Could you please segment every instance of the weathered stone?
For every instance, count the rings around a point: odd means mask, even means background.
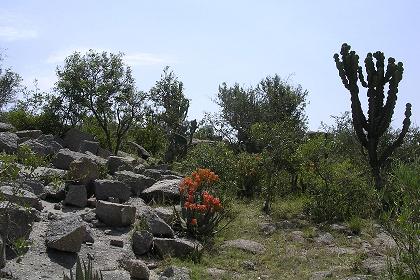
[[[319,280],[328,279],[332,277],[333,275],[332,271],[319,271],[312,273],[310,280]]]
[[[191,279],[189,275],[190,274],[190,270],[189,269],[184,267],[180,267],[170,266],[161,273],[159,280],[189,280]]]
[[[72,205],[77,207],[84,208],[87,204],[87,193],[86,186],[84,185],[69,185],[68,188],[64,202],[64,203],[68,205]]]
[[[199,253],[203,248],[200,243],[191,241],[187,239],[179,238],[174,239],[172,238],[156,238],[156,236],[153,240],[154,247],[158,252],[162,256],[168,255],[177,257],[184,258],[196,252]]]
[[[99,142],[96,141],[82,140],[79,148],[79,152],[84,153],[88,151],[92,153],[93,154],[97,155],[99,146]]]
[[[138,144],[132,141],[127,142],[132,145],[136,150],[137,151],[137,155],[146,160],[151,156],[150,154],[145,148]]]
[[[56,153],[61,149],[63,148],[63,143],[61,142],[61,138],[58,138],[54,136],[51,134],[43,134],[36,139],[36,141],[48,147],[48,149],[52,155]]]
[[[86,234],[86,227],[82,219],[78,216],[67,216],[61,220],[53,221],[48,225],[46,236],[46,243],[47,247],[61,251],[70,252],[79,252],[81,248],[81,244],[84,242]]]
[[[86,151],[83,156],[87,158],[98,165],[104,167],[102,168],[107,168],[107,160],[90,152],[91,151]]]
[[[207,267],[206,272],[212,280],[213,279],[224,279],[223,276],[224,278],[227,274],[227,271],[222,269],[214,268],[208,268]]]
[[[177,179],[172,179],[174,180],[167,180],[159,181],[154,184],[150,187],[146,189],[142,192],[142,197],[143,197],[148,200],[152,199],[156,201],[160,201],[165,202],[169,201],[172,202],[178,202],[180,198],[179,189],[179,184],[181,180]]]
[[[96,214],[101,221],[110,226],[128,226],[134,223],[135,219],[136,212],[136,208],[132,206],[128,205],[119,204],[108,202],[98,200],[96,206]]]
[[[121,239],[116,238],[112,238],[110,241],[110,245],[112,246],[121,247],[121,249],[124,245],[124,241]]]
[[[95,241],[94,239],[94,235],[92,229],[91,230],[90,226],[86,225],[85,224],[86,232],[84,240],[85,243],[89,243],[88,242],[93,244]]]
[[[222,247],[230,247],[240,249],[244,251],[253,253],[254,254],[260,254],[264,252],[265,251],[265,247],[261,244],[257,242],[249,240],[241,239],[235,239],[237,240],[233,240],[225,241]]]
[[[101,157],[102,158],[107,159],[111,156],[113,155],[112,152],[109,151],[109,150],[99,147],[97,153],[97,155]]]
[[[148,267],[147,266],[143,261],[135,259],[133,259],[128,262],[128,263],[130,274],[132,278],[142,280],[148,280],[150,276],[150,272]]]
[[[0,192],[4,198],[8,201],[27,207],[32,207],[38,210],[42,210],[43,208],[42,204],[39,198],[34,194],[33,193],[23,189],[10,186],[4,186],[0,187]]]
[[[133,195],[138,196],[140,195],[142,191],[152,186],[156,181],[153,179],[144,175],[138,174],[131,171],[119,171],[115,172],[115,178],[116,178],[120,181],[125,182],[130,188]]]
[[[379,275],[386,270],[387,261],[385,257],[381,256],[373,256],[375,257],[370,257],[362,261],[362,269],[366,271],[367,273],[375,275]]]
[[[174,232],[172,228],[163,220],[159,217],[151,207],[147,206],[140,208],[139,212],[140,210],[139,216],[145,221],[148,226],[150,231],[154,236],[161,237],[167,237],[171,238],[174,237]]]
[[[109,156],[108,159],[107,165],[109,173],[113,174],[117,171],[127,170],[132,171],[136,162],[135,159],[116,156]]]
[[[45,167],[37,167],[32,173],[33,177],[37,178],[45,185],[47,185],[56,179],[63,179],[67,176],[67,171],[65,170],[53,168]]]
[[[32,229],[33,222],[40,220],[40,213],[36,210],[28,210],[23,207],[13,203],[1,202],[0,205],[0,234],[5,240],[9,240],[11,242],[21,238],[27,239]]]
[[[33,139],[29,139],[29,140],[23,142],[19,144],[19,147],[23,147],[25,146],[29,147],[29,149],[39,156],[46,156],[50,154],[47,146],[44,145]]]
[[[65,188],[65,184],[63,181],[62,183],[54,184],[49,184],[46,186],[45,187],[45,191],[46,197],[45,195],[45,200],[55,202],[59,202],[65,199],[66,195]]]
[[[97,202],[96,198],[92,197],[90,198],[88,198],[87,205],[87,207],[92,208],[96,208],[96,202]]]
[[[16,128],[12,125],[7,123],[0,122],[0,132],[8,132],[16,130],[14,129]]]
[[[128,271],[122,270],[112,270],[110,271],[102,271],[103,279],[104,280],[130,280],[131,278],[131,277]]]
[[[168,224],[171,224],[173,221],[175,216],[173,207],[156,207],[158,208],[154,208],[154,212],[163,220]]]
[[[126,183],[115,180],[102,179],[100,180],[96,180],[94,181],[95,193],[96,198],[100,200],[106,200],[110,197],[118,198],[119,199],[123,202],[127,201],[130,197],[131,192],[128,185]]]
[[[71,128],[71,129],[67,131],[63,139],[65,147],[66,147],[73,151],[79,151],[80,147],[81,144],[83,140],[92,141],[94,141],[94,136],[91,135],[87,133],[83,132],[78,129],[74,128]]]
[[[164,170],[156,169],[152,169],[148,168],[150,169],[145,169],[143,172],[143,174],[156,180],[157,181],[161,180],[163,175],[165,174]]]
[[[28,189],[38,197],[42,199],[44,199],[46,195],[45,188],[45,186],[40,182],[38,181],[28,180],[24,182],[24,185],[28,187]]]
[[[324,233],[315,238],[315,242],[320,243],[327,245],[330,245],[334,243],[334,237],[329,233]]]
[[[6,245],[3,240],[1,235],[0,237],[0,269],[4,268],[6,264],[6,256],[5,251]]]
[[[13,153],[17,151],[18,146],[17,142],[19,138],[16,134],[9,132],[0,132],[0,152],[4,152],[9,154]]]
[[[136,211],[137,217],[141,218],[142,216],[143,207],[147,206],[143,199],[137,197],[133,198],[130,198],[128,202],[126,203],[136,208]]]
[[[67,149],[62,149],[58,151],[58,152],[55,156],[52,161],[52,164],[56,167],[60,169],[68,170],[70,166],[70,163],[83,157],[84,157],[84,154],[77,152],[71,150],[66,148]]]
[[[40,130],[21,130],[23,131],[18,131],[14,133],[20,138],[27,137],[28,137],[32,139],[35,139],[42,135],[42,131]]]
[[[133,252],[137,255],[142,255],[146,253],[151,249],[153,242],[153,236],[149,231],[143,230],[141,231],[135,231],[132,236],[132,242]]]
[[[84,157],[82,157],[71,162],[69,166],[69,170],[68,174],[69,178],[78,182],[81,184],[87,185],[88,184],[99,177],[100,173],[98,165],[90,160]]]

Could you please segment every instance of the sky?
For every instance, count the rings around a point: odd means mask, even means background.
[[[401,127],[406,102],[412,103],[412,123],[420,125],[419,81],[420,77],[420,1],[414,0],[391,1],[387,0],[366,0],[344,1],[262,0],[258,1],[236,0],[227,1],[215,0],[159,0],[149,1],[83,0],[61,1],[37,0],[0,0],[0,49],[6,56],[3,64],[21,75],[25,84],[31,86],[36,78],[41,90],[50,91],[56,81],[56,68],[63,65],[65,57],[76,51],[85,52],[91,49],[125,54],[125,63],[132,67],[138,89],[147,91],[159,80],[165,65],[169,66],[184,84],[185,94],[191,101],[188,119],[201,119],[204,112],[215,112],[220,109],[213,101],[217,94],[219,85],[225,81],[229,86],[238,83],[246,87],[255,85],[266,76],[277,74],[295,85],[299,84],[308,91],[306,112],[311,130],[319,130],[321,122],[332,125],[332,117],[350,109],[350,95],[341,83],[332,55],[340,50],[342,43],[347,42],[360,56],[362,61],[368,52],[383,51],[386,57],[391,56],[404,63],[404,76],[400,84],[393,124],[396,128]],[[361,91],[362,103],[366,109],[366,93]]]

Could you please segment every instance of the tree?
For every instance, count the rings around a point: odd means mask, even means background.
[[[390,125],[396,103],[399,83],[402,79],[404,68],[401,62],[396,64],[394,58],[390,57],[388,60],[388,64],[385,71],[385,57],[382,52],[368,53],[364,62],[367,74],[367,83],[366,81],[361,66],[359,66],[359,57],[354,51],[350,51],[351,47],[345,43],[341,46],[341,60],[337,53],[333,56],[342,82],[351,95],[351,102],[353,125],[358,139],[361,144],[368,152],[369,162],[375,181],[375,186],[377,190],[382,189],[383,185],[381,171],[387,160],[397,147],[401,146],[403,140],[409,129],[411,112],[411,103],[406,103],[405,118],[403,122],[403,127],[396,139],[381,151],[378,148],[381,138],[387,131]],[[358,82],[359,80],[363,88],[367,88],[368,104],[367,118],[363,112],[359,98],[359,89]],[[389,84],[386,101],[384,91],[386,84]]]
[[[1,63],[3,59],[2,55],[0,53],[0,109],[1,109],[15,98],[18,93],[20,89],[20,85],[22,80],[20,76],[9,68],[4,69]]]
[[[105,135],[107,147],[116,154],[121,145],[124,136],[135,121],[141,114],[141,106],[144,95],[140,92],[136,92],[134,80],[132,76],[130,67],[126,66],[123,61],[123,53],[115,54],[105,52],[99,53],[91,50],[84,55],[76,52],[66,58],[65,65],[61,68],[57,68],[58,81],[56,87],[61,99],[61,103],[68,114],[72,116],[72,125],[83,122],[84,116],[93,116]]]

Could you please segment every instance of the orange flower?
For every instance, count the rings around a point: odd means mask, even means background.
[[[191,221],[191,225],[197,225],[197,219],[193,218]]]

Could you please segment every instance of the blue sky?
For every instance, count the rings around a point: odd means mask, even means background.
[[[26,84],[31,84],[34,79],[38,79],[40,89],[49,90],[56,80],[55,71],[57,65],[62,65],[64,58],[76,50],[84,52],[91,48],[100,51],[125,52],[126,63],[132,67],[138,88],[147,91],[160,77],[164,66],[169,65],[184,83],[186,96],[191,100],[189,119],[201,118],[204,111],[215,111],[219,108],[211,100],[216,96],[219,84],[226,81],[229,85],[237,82],[245,86],[254,85],[265,76],[278,74],[309,91],[307,113],[311,130],[319,128],[321,122],[332,123],[331,117],[350,109],[350,96],[341,83],[332,57],[335,52],[339,52],[342,42],[348,42],[363,60],[367,52],[380,50],[404,63],[405,71],[399,90],[399,96],[393,124],[400,128],[406,101],[413,104],[412,120],[416,125],[420,124],[420,104],[419,100],[420,58],[420,1],[359,0],[355,1],[308,1],[298,0],[224,1],[214,0],[140,1],[76,0],[70,1],[24,0],[2,0],[0,7],[0,48],[7,54],[5,65],[10,66],[24,78]]]

